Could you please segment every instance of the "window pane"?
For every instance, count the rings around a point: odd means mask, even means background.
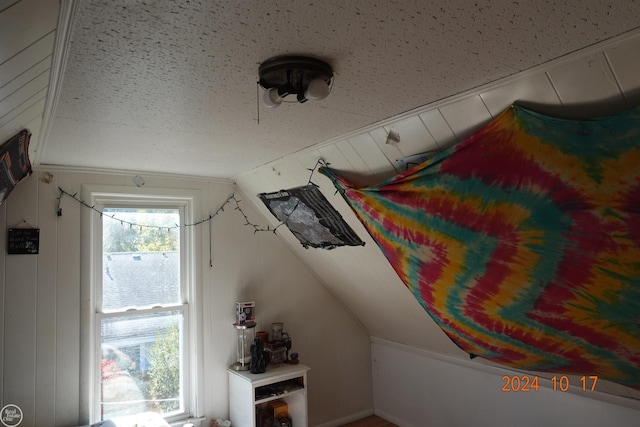
[[[182,350],[182,340],[184,317],[180,310],[175,311],[138,315],[103,318],[101,322],[101,409],[102,419],[134,414],[146,411],[160,412],[165,414],[184,410],[183,396],[181,392]]]
[[[146,307],[167,304],[181,304],[180,281],[180,264],[179,229],[175,225],[181,223],[178,209],[149,209],[105,208],[103,218],[103,262],[102,311],[120,310],[130,307]]]

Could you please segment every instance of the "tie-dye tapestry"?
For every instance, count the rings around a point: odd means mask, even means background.
[[[513,368],[601,377],[633,387],[640,387],[640,108],[614,116],[579,122],[548,117],[514,105],[468,138],[431,159],[376,186],[358,188],[329,167],[320,170],[329,177],[367,229],[406,286],[447,335],[466,352]]]

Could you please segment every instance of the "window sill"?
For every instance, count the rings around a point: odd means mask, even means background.
[[[207,427],[205,423],[206,422],[206,418],[202,417],[197,417],[199,418],[188,418],[171,422],[169,423],[171,427]]]

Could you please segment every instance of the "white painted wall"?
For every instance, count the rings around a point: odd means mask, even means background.
[[[308,378],[309,425],[317,425],[373,411],[371,386],[369,337],[362,325],[333,297],[280,239],[272,233],[254,233],[240,213],[230,207],[211,222],[213,266],[209,267],[209,225],[199,226],[198,258],[203,298],[203,351],[204,415],[211,418],[228,418],[227,368],[232,362],[235,350],[234,305],[235,301],[256,300],[258,327],[267,329],[271,322],[282,320],[293,341],[293,350],[299,352],[301,361],[311,367]],[[56,217],[58,186],[71,193],[80,192],[83,184],[134,186],[131,175],[108,174],[50,170],[54,179],[48,184],[39,179],[44,171],[37,172],[19,184],[0,210],[0,241],[6,242],[6,228],[25,226],[40,227],[40,253],[36,255],[6,255],[6,244],[0,245],[0,402],[18,404],[24,412],[24,426],[72,426],[78,424],[80,415],[80,349],[83,344],[80,333],[81,287],[85,286],[81,250],[81,206],[69,197],[62,198],[62,217]],[[199,218],[207,218],[236,190],[230,182],[212,182],[203,180],[145,175],[145,187],[189,189],[201,192]],[[254,223],[264,223],[243,194],[238,194],[244,211]]]
[[[571,387],[567,392],[553,391],[549,381],[540,379],[540,389],[536,392],[502,392],[502,375],[515,375],[519,373],[472,361],[445,356],[375,338],[372,344],[372,372],[374,392],[375,413],[402,427],[534,427],[600,427],[604,426],[631,427],[638,426],[640,421],[640,406],[637,401],[609,395],[597,396],[607,401],[590,398],[598,393]]]

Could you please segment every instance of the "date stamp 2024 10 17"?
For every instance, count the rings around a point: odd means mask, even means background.
[[[504,375],[502,377],[503,385],[500,391],[507,392],[529,392],[533,391],[537,392],[540,388],[538,376],[520,375]],[[569,390],[570,385],[570,377],[563,375],[561,376],[554,376],[550,378],[553,391],[565,392]],[[598,376],[590,375],[580,377],[579,383],[581,391],[595,391]]]

